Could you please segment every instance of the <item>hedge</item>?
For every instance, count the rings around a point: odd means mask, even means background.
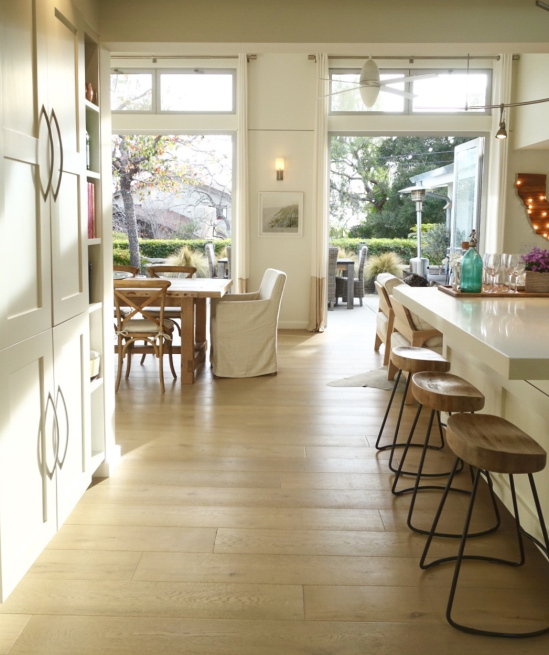
[[[368,245],[368,256],[382,254],[388,252],[393,252],[401,256],[403,260],[407,261],[411,258],[417,256],[417,241],[414,239],[403,239],[373,238],[369,239],[351,238],[330,239],[330,244],[344,250],[356,252],[359,246]]]
[[[167,258],[172,254],[176,252],[186,245],[190,250],[204,252],[204,247],[206,243],[213,243],[217,257],[221,255],[224,249],[231,244],[231,239],[210,241],[202,239],[198,240],[189,240],[171,239],[167,240],[159,239],[139,239],[140,253],[142,257],[153,258]],[[120,252],[119,257],[124,250],[129,251],[128,239],[117,235],[113,240],[113,249]]]
[[[368,245],[368,255],[377,255],[388,252],[394,252],[402,257],[406,261],[417,255],[417,242],[413,239],[398,239],[376,238],[369,239],[351,238],[331,239],[331,244],[342,249],[356,252],[359,246],[364,244]],[[221,255],[226,247],[231,244],[231,239],[210,241],[202,239],[190,240],[171,239],[167,240],[161,239],[139,239],[141,257],[149,258],[166,258],[186,245],[190,250],[204,252],[204,244],[213,242],[217,257]],[[129,263],[129,245],[126,235],[114,234],[113,239],[113,248],[114,264],[120,264]]]

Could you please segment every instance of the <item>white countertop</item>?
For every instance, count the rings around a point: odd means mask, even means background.
[[[477,357],[508,380],[549,380],[549,298],[455,298],[440,291],[436,287],[420,288],[398,285],[393,290],[393,296],[413,312],[417,314],[443,333],[445,340],[452,348]]]

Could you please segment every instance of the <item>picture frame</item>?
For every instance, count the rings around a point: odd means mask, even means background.
[[[301,237],[303,234],[303,192],[259,192],[259,236],[277,237],[294,236]]]

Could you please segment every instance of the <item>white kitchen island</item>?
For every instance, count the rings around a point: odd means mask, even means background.
[[[436,287],[420,288],[398,285],[393,290],[394,297],[411,311],[426,320],[443,334],[444,354],[452,363],[451,372],[464,378],[479,388],[487,398],[483,412],[501,416],[512,422],[529,434],[549,452],[549,298],[479,297],[453,297],[440,291]],[[517,488],[521,504],[521,516],[526,527],[540,537],[527,481],[519,478]],[[545,517],[549,520],[549,467],[535,477]],[[500,477],[495,482],[498,495],[510,506],[509,483]]]

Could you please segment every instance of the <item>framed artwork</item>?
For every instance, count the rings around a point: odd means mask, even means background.
[[[303,230],[303,192],[259,192],[259,236],[302,236]]]

